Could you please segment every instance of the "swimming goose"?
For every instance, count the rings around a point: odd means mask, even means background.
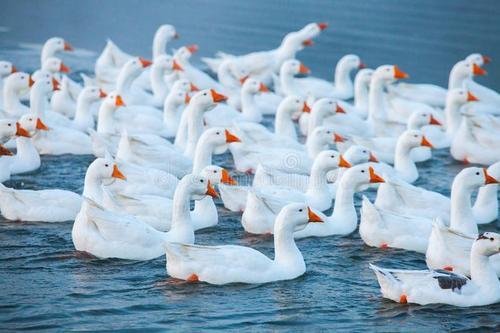
[[[491,257],[500,252],[500,235],[492,232],[485,232],[477,237],[473,243],[470,252],[471,273],[470,277],[444,270],[392,270],[370,265],[371,269],[375,271],[383,296],[396,302],[403,303],[415,303],[423,305],[435,303],[443,303],[461,307],[482,306],[496,303],[500,301],[500,283],[491,263]]]
[[[32,136],[36,134],[40,130],[44,130],[45,126],[40,119],[31,114],[23,115],[16,124],[16,146],[17,150],[15,155],[11,157],[10,168],[11,174],[16,174],[30,172],[38,169],[41,164],[40,156],[32,140]]]
[[[11,62],[5,61],[0,61],[0,92],[2,92],[0,95],[0,110],[4,109],[3,108],[3,93],[4,79],[8,77],[11,74],[16,72],[18,70],[12,64]]]
[[[172,224],[169,232],[162,232],[155,229],[146,223],[132,216],[127,214],[108,211],[91,199],[86,198],[73,226],[72,237],[76,250],[86,252],[99,258],[117,258],[135,260],[149,260],[161,256],[164,252],[163,246],[167,242],[175,242],[194,243],[195,237],[190,214],[190,203],[191,199],[199,200],[207,195],[216,196],[217,194],[206,178],[195,175],[187,175],[178,184],[173,201]]]
[[[108,95],[102,90],[95,86],[85,86],[82,90],[78,97],[72,125],[73,128],[81,131],[86,132],[88,128],[95,129],[95,121],[92,112],[91,108],[93,104],[101,99],[105,98]]]
[[[303,258],[293,239],[294,232],[304,229],[311,222],[322,222],[322,220],[303,203],[292,203],[282,208],[274,224],[274,235],[275,253],[274,260],[251,248],[231,245],[213,246],[190,245],[177,243],[165,243],[167,262],[167,272],[170,276],[192,282],[199,281],[220,285],[230,283],[262,283],[293,279],[303,274],[307,270]]]
[[[16,120],[6,119],[2,119],[0,122],[0,182],[3,182],[9,180],[11,175],[10,168],[10,164],[12,160],[13,153],[7,148],[2,144],[4,144],[16,136],[17,133],[22,134],[23,133],[16,124]]]
[[[49,39],[44,43],[41,53],[41,61],[40,63],[42,67],[43,65],[47,59],[55,56],[57,52],[68,51],[72,51],[74,50],[72,46],[66,41],[62,38],[58,37],[53,37]]]
[[[7,77],[4,81],[3,90],[3,108],[8,117],[18,118],[25,114],[29,112],[29,107],[21,103],[21,97],[24,93],[28,92],[30,87],[34,84],[34,82],[29,74],[22,72],[15,72]]]
[[[150,72],[151,89],[153,93],[153,105],[156,107],[162,107],[164,103],[166,97],[169,92],[169,87],[164,77],[171,74],[175,71],[183,71],[182,67],[176,63],[171,56],[165,54],[160,56],[156,57],[153,61]],[[136,82],[142,77],[140,77],[134,82]]]

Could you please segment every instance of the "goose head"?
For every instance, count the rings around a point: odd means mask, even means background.
[[[155,35],[155,39],[169,41],[173,39],[177,39],[180,37],[179,36],[174,26],[167,24],[162,24],[157,30]]]
[[[374,72],[372,77],[375,78],[381,79],[387,82],[392,82],[396,80],[401,79],[408,78],[409,76],[408,74],[400,70],[398,66],[394,65],[382,65],[377,68]]]
[[[65,65],[62,61],[61,59],[54,57],[50,57],[46,59],[42,65],[42,70],[45,71],[49,72],[53,74],[59,72],[68,73],[70,72],[70,68]]]
[[[327,170],[327,171],[339,168],[339,167],[346,168],[350,168],[351,164],[338,152],[334,150],[324,150],[315,157],[314,163],[315,167],[319,167],[323,170]]]
[[[17,129],[16,135],[23,137],[30,137],[34,135],[39,131],[45,131],[49,130],[49,129],[38,116],[30,113],[21,117],[16,125]]]
[[[26,90],[33,86],[34,82],[33,78],[28,74],[23,72],[15,72],[7,77],[5,80],[5,86],[9,87],[9,89],[17,93],[21,91]]]
[[[319,126],[314,129],[310,135],[309,140],[315,141],[318,145],[332,145],[336,143],[337,142],[343,142],[344,138],[339,134],[334,131],[333,129],[323,126]]]
[[[48,53],[52,54],[63,51],[72,51],[74,50],[72,46],[66,41],[62,38],[58,37],[52,37],[46,41],[44,45],[44,49],[48,50]]]
[[[103,99],[101,106],[101,108],[105,107],[103,108],[114,110],[118,109],[119,107],[123,107],[127,105],[125,103],[121,96],[116,92],[111,92],[105,97]]]
[[[447,98],[446,102],[447,106],[451,106],[453,105],[457,107],[459,107],[469,102],[472,102],[479,101],[479,99],[471,93],[471,92],[461,88],[456,88],[454,89],[449,89],[447,93]]]
[[[466,61],[477,64],[478,66],[482,66],[491,62],[491,58],[487,56],[483,55],[479,53],[475,53],[471,54],[465,58]]]
[[[200,200],[204,198],[208,195],[214,198],[218,197],[217,193],[213,187],[209,179],[200,175],[189,174],[183,177],[180,182],[178,186],[182,186],[185,187],[190,195],[191,199],[196,200]]]
[[[156,68],[167,74],[171,74],[174,71],[183,71],[183,68],[174,60],[172,56],[166,54],[158,56],[154,59],[153,68]]]
[[[408,121],[410,128],[415,129],[419,129],[424,126],[430,125],[434,125],[441,126],[441,122],[436,119],[432,113],[432,112],[424,110],[417,110],[412,113],[409,118]]]
[[[198,46],[194,44],[189,46],[184,46],[180,48],[175,52],[174,57],[175,60],[182,64],[188,63],[190,58],[192,54],[198,51]]]
[[[152,64],[152,62],[141,57],[136,57],[129,59],[123,66],[120,73],[125,73],[127,77],[138,77],[144,69]]]
[[[0,77],[3,78],[8,76],[13,73],[17,72],[17,70],[15,66],[13,66],[11,62],[5,61],[0,61]]]
[[[104,98],[108,95],[101,89],[95,86],[87,86],[82,89],[80,93],[79,98],[81,98],[88,103],[92,103]]]
[[[204,168],[203,169],[200,173],[200,175],[208,179],[211,183],[212,184],[216,184],[216,185],[220,184],[237,185],[237,181],[232,178],[227,170],[221,167],[213,165],[209,165]]]
[[[333,114],[334,115],[338,113],[346,114],[344,113],[346,113],[344,109],[334,100],[329,98],[321,98],[315,102],[311,110],[311,113]]]
[[[299,61],[295,59],[289,59],[282,64],[280,71],[280,75],[287,76],[292,76],[300,74],[306,74],[310,73],[310,70],[303,64]]]
[[[200,107],[205,110],[209,110],[214,108],[217,104],[226,100],[227,100],[227,97],[223,95],[218,93],[213,89],[206,89],[198,92],[192,96],[190,100],[189,105],[195,105]]]
[[[500,234],[492,232],[485,232],[480,234],[474,242],[472,248],[472,252],[475,253],[486,256],[491,256],[496,254],[500,252]]]
[[[467,60],[463,60],[456,63],[452,69],[452,73],[457,77],[466,78],[471,78],[475,75],[485,75],[487,72],[478,65],[475,63]]]
[[[227,149],[227,145],[231,143],[238,142],[242,142],[237,136],[233,134],[227,129],[220,127],[213,127],[205,130],[199,140],[205,144],[215,149],[215,153],[220,154],[224,153]]]
[[[282,208],[278,215],[276,219],[275,228],[275,234],[277,234],[279,230],[286,230],[290,231],[295,232],[302,230],[310,223],[320,223],[324,222],[322,218],[309,207],[303,203],[290,203]]]
[[[344,155],[345,159],[351,163],[352,165],[356,165],[369,162],[373,162],[375,163],[379,162],[375,155],[368,149],[367,148],[360,145],[352,145],[345,151]]]
[[[343,71],[350,72],[356,69],[361,69],[365,68],[365,66],[362,62],[359,56],[353,54],[349,54],[344,56],[338,61],[337,67],[343,70]]]
[[[311,46],[315,43],[311,40],[318,36],[320,32],[324,30],[328,27],[328,23],[310,23],[303,27],[300,31],[288,33],[283,40],[282,44],[285,48],[289,48],[292,50],[302,50],[306,46]]]
[[[104,183],[106,184],[117,179],[125,181],[126,177],[120,170],[118,166],[114,160],[107,151],[104,158],[98,158],[91,163],[88,168],[86,172],[86,179],[91,178],[98,181],[100,183]]]
[[[304,99],[298,96],[291,95],[284,98],[280,103],[278,110],[283,110],[280,112],[284,112],[290,115],[293,120],[298,120],[303,113],[310,113],[311,109]]]
[[[358,165],[354,166],[346,170],[341,179],[341,183],[347,183],[351,185],[357,191],[364,189],[367,185],[372,184],[376,184],[385,182],[384,178],[381,177],[377,172],[375,167],[369,163],[365,163]]]
[[[5,143],[12,138],[17,134],[17,130],[16,121],[9,119],[4,119],[0,120],[0,145],[4,143]],[[0,151],[0,155],[6,155],[1,153]]]
[[[177,87],[176,90],[172,88],[167,96],[166,101],[175,107],[177,107],[184,104],[189,104],[190,100],[190,97],[188,93],[182,88]]]
[[[35,91],[42,94],[42,95],[46,96],[50,95],[51,92],[59,90],[59,83],[55,78],[51,77],[52,78],[40,78],[36,79],[32,87],[32,91]]]
[[[200,90],[192,83],[188,80],[184,79],[179,79],[173,83],[171,90],[182,90],[186,92],[196,92]]]
[[[470,167],[464,169],[456,175],[454,182],[459,183],[462,187],[473,191],[477,189],[481,186],[485,186],[491,184],[498,184],[498,180],[488,173],[488,170],[485,168],[474,167]]]
[[[424,135],[420,130],[406,130],[406,131],[402,133],[398,139],[398,141],[397,145],[401,145],[409,149],[410,149],[422,146],[430,148],[433,148],[432,143],[428,141],[426,137]]]
[[[255,95],[259,93],[262,93],[269,92],[269,89],[260,81],[256,79],[252,78],[249,78],[245,79],[242,87],[242,91],[246,93],[251,95]]]
[[[355,77],[355,78],[354,82],[355,86],[359,85],[368,87],[374,72],[374,69],[364,68],[360,70],[359,70]]]

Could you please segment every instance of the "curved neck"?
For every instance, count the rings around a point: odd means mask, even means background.
[[[157,63],[153,63],[152,67],[151,68],[150,75],[151,85],[154,96],[156,96],[160,97],[165,96],[168,90],[165,79],[164,78],[164,69]]]
[[[372,79],[369,92],[369,100],[368,117],[370,120],[377,119],[386,119],[385,104],[384,97],[384,93],[385,83],[383,79],[373,78]]]
[[[460,125],[461,118],[460,111],[461,103],[453,101],[454,100],[447,100],[447,102],[445,108],[446,131],[447,135],[450,136],[454,135],[457,131]]]
[[[356,210],[354,204],[354,185],[349,177],[342,177],[338,184],[335,200],[334,207],[331,217],[336,218],[335,223],[340,223],[344,225],[352,227],[352,231],[356,228],[357,222],[357,215]]]
[[[493,184],[488,185],[480,187],[474,206],[475,209],[490,210],[498,213],[498,208],[499,208],[497,196],[499,185]]]
[[[275,118],[275,134],[287,137],[295,141],[298,141],[296,130],[291,115],[288,111],[284,106],[279,106]]]
[[[184,228],[193,228],[190,213],[190,206],[191,194],[190,194],[186,183],[181,181],[178,185],[175,191],[172,204],[173,209],[172,214],[172,218],[171,227],[170,231],[175,231],[175,229]],[[189,184],[189,180],[187,183]]]
[[[250,118],[255,118],[259,114],[255,114],[259,112],[254,99],[255,95],[248,92],[243,89],[241,91],[241,96],[242,114]]]
[[[490,295],[497,295],[497,297],[500,297],[500,285],[496,271],[494,267],[490,262],[490,257],[482,255],[476,253],[474,246],[473,246],[470,260],[471,276],[471,280],[481,289],[488,293]]]
[[[411,157],[410,152],[413,147],[408,146],[405,142],[398,141],[396,146],[394,164],[394,168],[400,175],[404,177],[404,180],[411,183],[417,179],[419,174],[415,163]]]
[[[280,68],[281,64],[287,60],[292,59],[294,59],[298,50],[298,49],[290,47],[286,42],[284,42],[274,52],[275,59],[276,59],[275,63],[278,69]]]
[[[116,90],[121,93],[125,94],[129,92],[131,88],[133,81],[138,77],[140,73],[131,73],[129,69],[125,67],[120,71],[116,84]]]
[[[275,225],[274,232],[275,255],[274,262],[280,266],[291,267],[295,267],[297,266],[306,268],[303,257],[300,251],[297,247],[294,239],[293,232],[290,226],[283,226],[278,220]]]
[[[328,149],[329,144],[322,142],[322,141],[320,137],[314,135],[310,135],[307,137],[306,144],[307,152],[310,158],[312,159],[316,158],[317,155],[324,150]]]
[[[314,105],[309,116],[308,135],[312,135],[311,134],[317,126],[323,125],[323,121],[326,116],[328,112],[325,108],[319,107],[315,108]]]
[[[202,137],[198,141],[195,152],[193,162],[193,167],[192,174],[199,174],[202,170],[205,167],[212,164],[212,159],[213,151],[215,147],[209,142]]]
[[[450,225],[451,228],[462,233],[470,235],[474,235],[478,234],[478,229],[474,217],[472,209],[471,200],[472,193],[474,189],[469,186],[464,185],[459,176],[457,176],[457,179],[453,182],[451,192],[451,202]]]
[[[360,79],[359,80],[355,80],[354,85],[354,104],[356,108],[368,110],[368,103],[369,87],[367,83]]]
[[[280,82],[282,90],[288,94],[295,94],[295,87],[294,82],[295,78],[293,74],[290,74],[283,71],[281,71],[280,74]]]
[[[77,100],[76,110],[74,118],[74,122],[77,123],[86,124],[93,123],[93,116],[90,109],[91,105],[93,102],[81,94],[80,95]]]
[[[155,34],[153,42],[152,49],[153,60],[154,60],[158,57],[166,54],[166,50],[168,41],[168,39],[160,34]]]
[[[15,89],[13,89],[8,83],[3,85],[3,106],[6,111],[9,112],[9,110],[16,110],[23,107],[19,97],[19,92]]]
[[[45,62],[49,57],[53,57],[55,54],[54,50],[50,47],[48,45],[44,45],[41,52],[41,61],[40,65],[42,68]]]
[[[178,115],[179,103],[178,105],[173,97],[171,97],[167,96],[164,103],[163,112],[163,120],[164,124],[168,129],[171,133],[175,134],[178,126]]]
[[[31,89],[30,94],[30,111],[34,114],[40,116],[43,120],[45,113],[45,106],[47,102],[47,96],[40,91],[40,89]]]
[[[26,161],[39,160],[40,158],[38,151],[34,145],[31,138],[21,137],[17,137],[16,140],[16,145],[17,149],[16,156],[20,161]]]
[[[462,88],[463,88],[463,84],[465,79],[466,79],[470,76],[465,74],[464,75],[463,71],[453,68],[450,73],[448,87],[449,90],[453,89]]]
[[[336,67],[335,72],[335,82],[334,82],[336,90],[345,94],[352,94],[353,92],[353,82],[350,75],[351,71],[350,67],[346,67],[343,63],[339,63]]]
[[[187,156],[193,158],[197,142],[202,134],[204,129],[203,122],[203,113],[205,110],[201,106],[194,104],[196,105],[190,105],[189,110],[184,110],[188,114],[187,125],[187,142],[185,154]]]
[[[101,187],[102,185],[102,180],[92,175],[92,172],[87,172],[84,182],[83,196],[91,199],[97,203],[102,205],[103,199],[103,191]]]
[[[312,192],[318,193],[319,192],[325,195],[328,195],[329,189],[327,182],[327,174],[328,170],[326,170],[324,166],[321,165],[317,159],[316,159],[311,168],[311,173],[309,179],[308,186],[306,194],[312,194]]]
[[[111,106],[104,103],[102,103],[98,113],[98,117],[97,132],[100,133],[114,133],[113,123],[114,121],[113,116],[114,108]]]

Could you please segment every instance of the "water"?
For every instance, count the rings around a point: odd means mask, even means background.
[[[425,268],[423,255],[399,250],[380,250],[365,246],[357,233],[346,237],[331,237],[298,241],[309,271],[296,280],[260,285],[233,285],[220,287],[203,284],[180,283],[167,277],[164,257],[146,262],[115,260],[98,260],[76,253],[71,242],[71,222],[57,224],[10,222],[1,220],[0,225],[0,330],[7,331],[22,329],[40,331],[123,330],[198,331],[202,329],[239,331],[249,326],[256,331],[270,330],[309,331],[329,330],[376,331],[500,330],[500,305],[463,309],[443,305],[433,306],[401,305],[382,300],[374,274],[367,267],[371,261],[383,266],[417,269]],[[29,1],[3,0],[0,15],[0,58],[14,61],[18,68],[29,71],[37,68],[41,42],[54,35],[63,36],[79,50],[73,55],[64,55],[64,61],[75,71],[92,72],[93,62],[109,36],[124,50],[139,55],[149,55],[152,36],[158,24],[170,23],[176,26],[182,38],[171,47],[194,43],[200,44],[200,55],[207,56],[220,49],[234,54],[275,47],[285,33],[314,21],[328,21],[332,26],[317,39],[317,45],[300,53],[298,57],[320,77],[332,77],[334,63],[345,53],[357,53],[371,68],[384,63],[397,64],[417,82],[431,82],[446,85],[449,70],[456,61],[473,52],[483,52],[495,60],[486,68],[491,74],[479,81],[500,91],[500,46],[498,42],[500,5],[497,1],[384,1],[244,1],[125,1]],[[6,185],[28,189],[61,188],[81,192],[86,168],[93,157],[44,157],[41,169],[34,173],[15,177]],[[239,223],[239,215],[219,208],[220,225],[196,234],[200,244],[237,244],[251,246],[272,256],[273,239],[245,234]],[[434,160],[420,164],[421,178],[417,184],[447,194],[453,177],[463,166],[451,160],[446,151],[438,151]],[[231,167],[230,155],[217,157],[222,166]],[[496,221],[481,230],[499,230],[500,223]]]

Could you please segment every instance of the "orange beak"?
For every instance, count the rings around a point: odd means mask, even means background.
[[[340,167],[349,168],[352,166],[348,161],[346,161],[342,155],[340,155],[339,162],[338,166]]]
[[[177,71],[183,71],[183,69],[174,59],[173,61],[172,70]]]
[[[336,133],[334,133],[334,142],[343,142],[345,141],[343,137],[340,135]]]
[[[208,181],[207,186],[206,196],[207,195],[208,195],[214,198],[218,198],[218,194],[214,188],[212,186],[210,182],[211,181]]]
[[[487,64],[491,62],[491,58],[488,56],[483,55],[482,57],[483,59],[484,64]]]
[[[379,161],[374,154],[370,152],[369,159],[370,162],[378,163]]]
[[[6,148],[2,145],[0,143],[0,156],[13,156],[13,154],[10,150]]]
[[[310,207],[308,207],[308,222],[317,223],[323,223],[323,220],[316,214],[312,211]]]
[[[336,113],[341,113],[345,114],[346,113],[344,109],[337,103],[336,106]]]
[[[402,79],[410,77],[409,76],[407,73],[403,72],[395,65],[393,66],[394,70],[394,78],[398,79]]]
[[[29,75],[29,87],[32,87],[33,86],[35,82],[32,77],[33,76]]]
[[[14,66],[12,66],[11,71],[11,73],[13,73],[17,72],[17,68]]]
[[[115,164],[114,163],[112,175],[110,175],[114,178],[120,179],[122,180],[126,180],[126,178],[123,174],[119,169],[117,165]]]
[[[115,106],[119,107],[122,106],[126,106],[121,96],[119,95],[117,95],[115,99]]]
[[[305,102],[303,103],[303,107],[302,111],[306,113],[310,113],[311,111],[311,110],[307,103]]]
[[[480,75],[478,76],[485,75],[488,74],[486,73],[488,72],[476,64],[473,64],[473,74],[475,75]]]
[[[214,103],[222,102],[228,99],[227,98],[227,97],[223,95],[218,93],[213,89],[210,90],[212,97]]]
[[[240,79],[239,81],[241,85],[243,85],[245,81],[249,78],[249,75],[247,75],[241,78]]]
[[[63,63],[61,61],[60,70],[59,68],[60,72],[66,73],[69,73],[70,72],[70,68]]]
[[[199,90],[199,88],[192,83],[190,83],[190,88],[192,92],[200,91]]]
[[[195,43],[194,45],[187,46],[187,49],[191,52],[189,53],[194,53],[198,51],[199,48],[198,47]]]
[[[433,148],[433,145],[427,140],[425,136],[422,137],[421,146],[430,147],[428,148]]]
[[[40,118],[38,118],[36,124],[36,129],[41,130],[48,131],[49,129],[42,121]]]
[[[308,39],[308,40],[303,41],[302,45],[305,46],[313,46],[314,44],[313,40],[312,39]]]
[[[185,96],[185,101],[184,99],[185,103],[185,104],[189,104],[191,98],[190,98],[189,94],[186,93]]]
[[[475,101],[479,101],[479,99],[475,96],[469,91],[468,93],[467,91],[467,100],[468,102]]]
[[[436,118],[435,119],[433,115],[430,116],[430,120],[429,124],[434,125],[436,125],[441,126],[442,125]]]
[[[140,61],[143,67],[144,68],[145,68],[151,65],[152,63],[152,62],[148,60],[141,57],[139,57],[139,61]]]
[[[265,93],[270,91],[267,86],[262,83],[260,83],[259,90],[260,92],[264,92]]]
[[[310,69],[301,63],[299,67],[299,73],[304,74],[306,74],[310,72]]]
[[[382,183],[386,181],[383,178],[376,174],[372,166],[369,167],[370,179],[370,183]]]
[[[362,69],[366,68],[366,64],[365,64],[362,62],[360,62],[359,66],[358,64],[358,69]]]
[[[64,44],[64,51],[73,51],[74,49],[69,43],[65,41]]]
[[[226,129],[225,132],[226,139],[226,143],[241,142],[241,140],[236,136],[231,133]]]
[[[21,127],[20,123],[16,122],[16,136],[25,137],[30,138],[31,136],[27,130],[22,127]]]
[[[324,22],[320,23],[317,23],[318,26],[321,31],[322,29],[322,31],[328,28],[328,23]]]
[[[99,98],[103,98],[107,97],[107,94],[101,89],[99,89]]]
[[[52,78],[53,91],[57,91],[60,90],[59,86],[59,82],[54,78]]]
[[[485,178],[485,185],[492,184],[498,184],[498,181],[490,175],[488,173],[486,168],[483,168],[483,170]]]
[[[235,180],[231,177],[226,169],[222,169],[222,177],[221,182],[224,184],[234,185],[238,185],[237,181]]]

